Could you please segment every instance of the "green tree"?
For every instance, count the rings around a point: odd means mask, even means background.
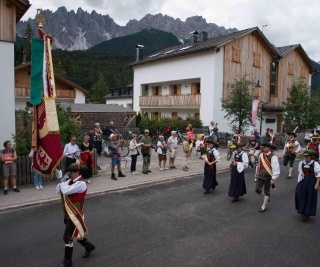
[[[17,113],[17,116],[21,116],[22,126],[23,131],[20,131],[17,135],[13,135],[13,139],[15,143],[15,148],[17,152],[18,155],[28,155],[31,149],[31,143],[32,119],[32,115],[30,112],[29,108],[25,108],[24,110],[19,110],[21,111]]]
[[[292,85],[289,91],[289,97],[287,101],[283,103],[284,105],[284,124],[287,129],[294,129],[298,126],[299,131],[305,131],[305,129],[315,127],[319,122],[319,116],[318,105],[319,97],[319,93],[312,98],[311,99],[310,88],[301,78]]]
[[[25,32],[23,38],[23,48],[24,52],[26,55],[26,61],[29,62],[31,61],[31,43],[33,36],[34,38],[34,33],[32,29],[31,24],[28,22],[26,25]]]
[[[90,98],[90,102],[93,103],[105,103],[104,95],[105,97],[109,92],[109,88],[105,80],[104,76],[100,71],[98,79],[91,89]]]
[[[235,79],[235,83],[231,85],[231,89],[229,94],[226,99],[221,99],[222,105],[222,110],[226,112],[225,118],[227,118],[232,129],[235,127],[241,130],[246,127],[251,123],[252,107],[252,97],[250,93],[250,89],[252,85],[252,83],[246,79],[246,74],[238,79]]]

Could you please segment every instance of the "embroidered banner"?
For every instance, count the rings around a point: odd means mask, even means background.
[[[60,162],[63,156],[63,150],[60,136],[59,127],[56,109],[55,100],[56,95],[55,88],[52,64],[51,51],[51,38],[43,35],[43,40],[38,39],[42,42],[42,46],[38,45],[33,49],[39,49],[36,53],[42,52],[42,59],[34,62],[31,64],[37,64],[41,66],[41,78],[40,76],[41,90],[40,94],[41,98],[40,103],[34,105],[32,137],[32,148],[35,152],[33,159],[34,172],[35,171],[43,176],[52,176],[52,173]],[[38,66],[34,68],[38,73]],[[39,78],[37,73],[37,75],[37,81]],[[34,101],[35,104],[38,101]]]

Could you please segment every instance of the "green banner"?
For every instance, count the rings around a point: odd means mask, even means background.
[[[32,40],[31,61],[31,80],[30,89],[31,87],[30,94],[30,103],[34,105],[37,105],[41,103],[42,98],[43,76],[43,65],[44,45],[44,41],[38,38],[33,38]]]

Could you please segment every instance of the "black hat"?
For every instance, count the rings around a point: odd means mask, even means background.
[[[88,168],[86,166],[74,163],[70,164],[68,168],[64,171],[69,172],[75,172],[80,171],[78,172],[88,171]]]
[[[287,135],[294,135],[292,136],[297,137],[296,133],[292,132],[288,132]]]
[[[264,143],[262,144],[261,145],[261,146],[266,147],[270,147],[271,149],[275,149],[277,148],[270,143]]]

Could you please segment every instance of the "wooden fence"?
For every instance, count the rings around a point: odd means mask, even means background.
[[[22,185],[33,184],[33,173],[31,169],[31,160],[28,156],[18,156],[17,161],[17,174],[16,178],[17,182],[17,185]],[[93,174],[97,174],[97,154],[95,148],[93,153],[94,159],[94,163]],[[63,170],[64,170],[66,165],[66,161],[64,157],[60,163],[60,164],[59,168]],[[0,173],[1,187],[3,187],[3,181],[2,162],[0,165]],[[56,180],[55,176],[47,178],[43,177],[43,182],[46,182]],[[9,178],[9,182],[10,184],[10,180]]]

